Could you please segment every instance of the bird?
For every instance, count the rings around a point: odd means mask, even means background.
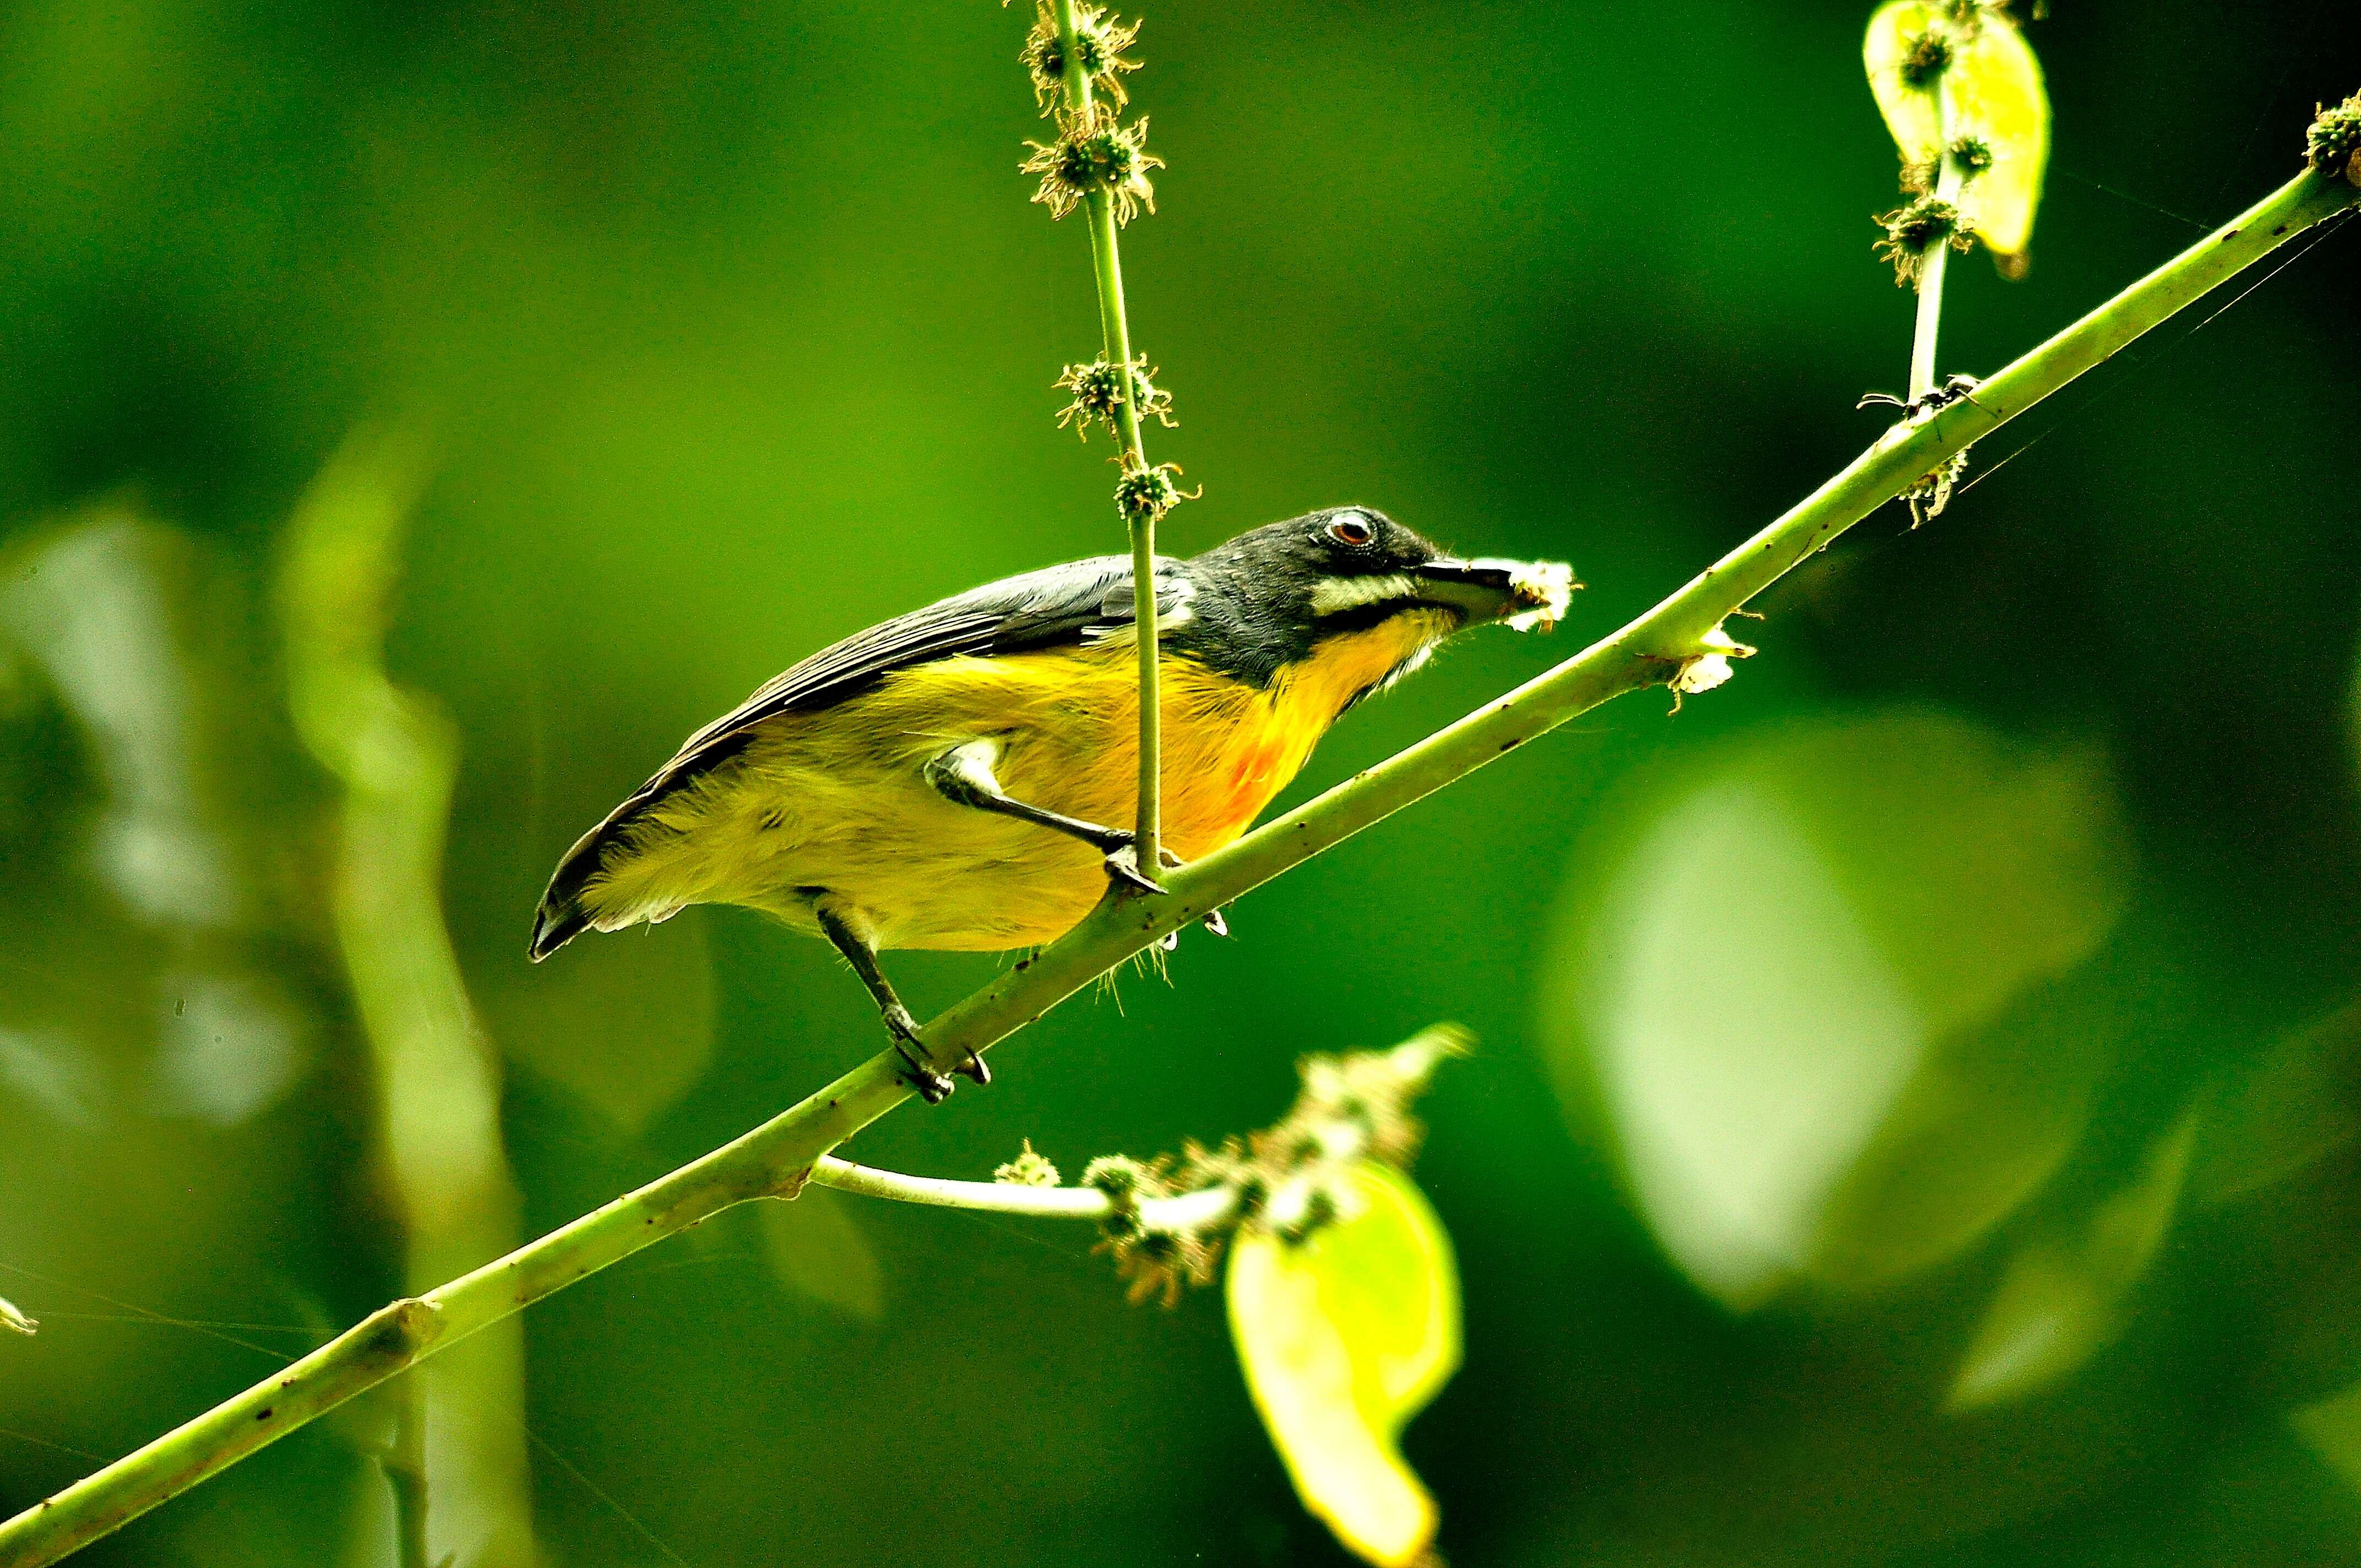
[[[1133,558],[1108,555],[1035,570],[972,589],[859,632],[797,663],[688,739],[675,756],[563,855],[535,913],[528,954],[537,963],[582,933],[660,922],[696,903],[748,905],[832,944],[867,987],[922,1096],[939,1102],[953,1085],[928,1062],[915,1022],[877,964],[883,949],[1003,951],[1053,942],[1088,914],[1108,884],[1160,892],[1155,873],[1230,844],[1295,776],[1328,729],[1349,708],[1418,668],[1447,637],[1483,622],[1546,629],[1565,616],[1575,580],[1564,563],[1458,558],[1369,506],[1334,507],[1253,530],[1191,558],[1155,560],[1163,851],[1157,868],[1137,864],[1137,652]],[[973,1052],[961,1074],[989,1081]]]

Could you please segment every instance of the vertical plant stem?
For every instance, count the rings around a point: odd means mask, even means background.
[[[423,459],[410,444],[388,435],[352,440],[330,462],[298,506],[290,532],[281,593],[292,716],[304,744],[342,787],[331,885],[334,923],[376,1079],[383,1179],[401,1222],[406,1290],[418,1291],[513,1248],[519,1238],[519,1205],[501,1145],[499,1069],[477,1023],[440,909],[444,837],[458,762],[450,723],[437,708],[392,683],[382,663],[382,640],[407,513],[423,481]],[[487,1337],[411,1379],[422,1493],[432,1483],[440,1535],[469,1559],[509,1567],[533,1561],[522,1335],[512,1329]]]
[[[394,1425],[390,1443],[381,1461],[392,1502],[397,1568],[432,1568],[427,1541],[428,1489],[425,1464],[424,1379],[423,1371],[413,1370],[396,1378],[388,1388],[394,1406]]]
[[[1914,401],[1936,387],[1938,345],[1949,244],[1947,238],[1932,247],[1925,257],[1917,285],[1917,307],[1911,363],[1905,397]],[[1949,152],[1950,121],[1946,86],[1939,80],[1931,92],[1935,105],[1938,152],[1935,197],[1956,207],[1963,180]]]
[[[1135,848],[1140,873],[1152,879],[1159,873],[1160,838],[1160,732],[1154,512],[1144,510],[1126,516],[1135,580],[1135,619],[1137,634],[1138,761]],[[1148,466],[1130,367],[1133,363],[1119,253],[1119,232],[1112,192],[1102,188],[1089,191],[1086,203],[1102,331],[1104,357],[1115,368],[1121,397],[1115,410],[1126,471],[1144,471]],[[1055,0],[1069,109],[1075,124],[1087,124],[1094,102],[1089,73],[1080,68],[1078,0]]]

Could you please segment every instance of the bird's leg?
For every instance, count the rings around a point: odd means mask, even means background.
[[[1137,864],[1133,850],[1135,835],[1128,829],[1102,826],[1011,798],[1003,789],[990,765],[997,749],[992,742],[980,740],[959,746],[927,762],[921,773],[927,783],[941,795],[957,804],[1028,822],[1075,838],[1099,850],[1104,856],[1107,873],[1112,878],[1148,893],[1162,893],[1164,888]],[[1166,855],[1168,864],[1178,865],[1178,859]]]
[[[897,1051],[911,1069],[913,1086],[928,1104],[941,1103],[955,1087],[950,1078],[936,1070],[925,1054],[915,1020],[879,969],[873,949],[841,915],[819,898],[812,905],[815,918],[824,935],[851,965],[874,999]],[[971,1049],[968,1062],[958,1071],[979,1084],[990,1082],[990,1070],[979,1055]]]

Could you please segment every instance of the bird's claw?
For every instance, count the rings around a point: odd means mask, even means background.
[[[884,1014],[884,1022],[893,1038],[895,1049],[909,1069],[909,1083],[928,1105],[939,1104],[948,1098],[956,1087],[951,1078],[935,1069],[921,1043],[915,1021],[906,1010],[896,1009]],[[989,1082],[989,1073],[979,1057],[970,1051],[975,1082]]]
[[[1161,894],[1167,891],[1162,884],[1140,870],[1136,844],[1129,834],[1125,834],[1122,841],[1105,855],[1104,864],[1110,879],[1141,893]],[[1159,846],[1159,861],[1168,870],[1182,863],[1178,858]]]

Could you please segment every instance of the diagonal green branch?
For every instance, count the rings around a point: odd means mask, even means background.
[[[1897,427],[1820,488],[1645,614],[1553,670],[1170,878],[1168,895],[1108,900],[1063,939],[932,1022],[927,1036],[939,1056],[985,1048],[1160,938],[1617,694],[1675,682],[1699,690],[1725,618],[1942,460],[2048,397],[2312,225],[2353,205],[2354,187],[2309,171],[1984,382],[1974,398]],[[0,1568],[39,1568],[122,1525],[302,1424],[445,1346],[654,1243],[744,1201],[794,1195],[821,1156],[912,1095],[898,1055],[886,1050],[741,1138],[422,1298],[398,1301],[270,1378],[0,1526]]]

